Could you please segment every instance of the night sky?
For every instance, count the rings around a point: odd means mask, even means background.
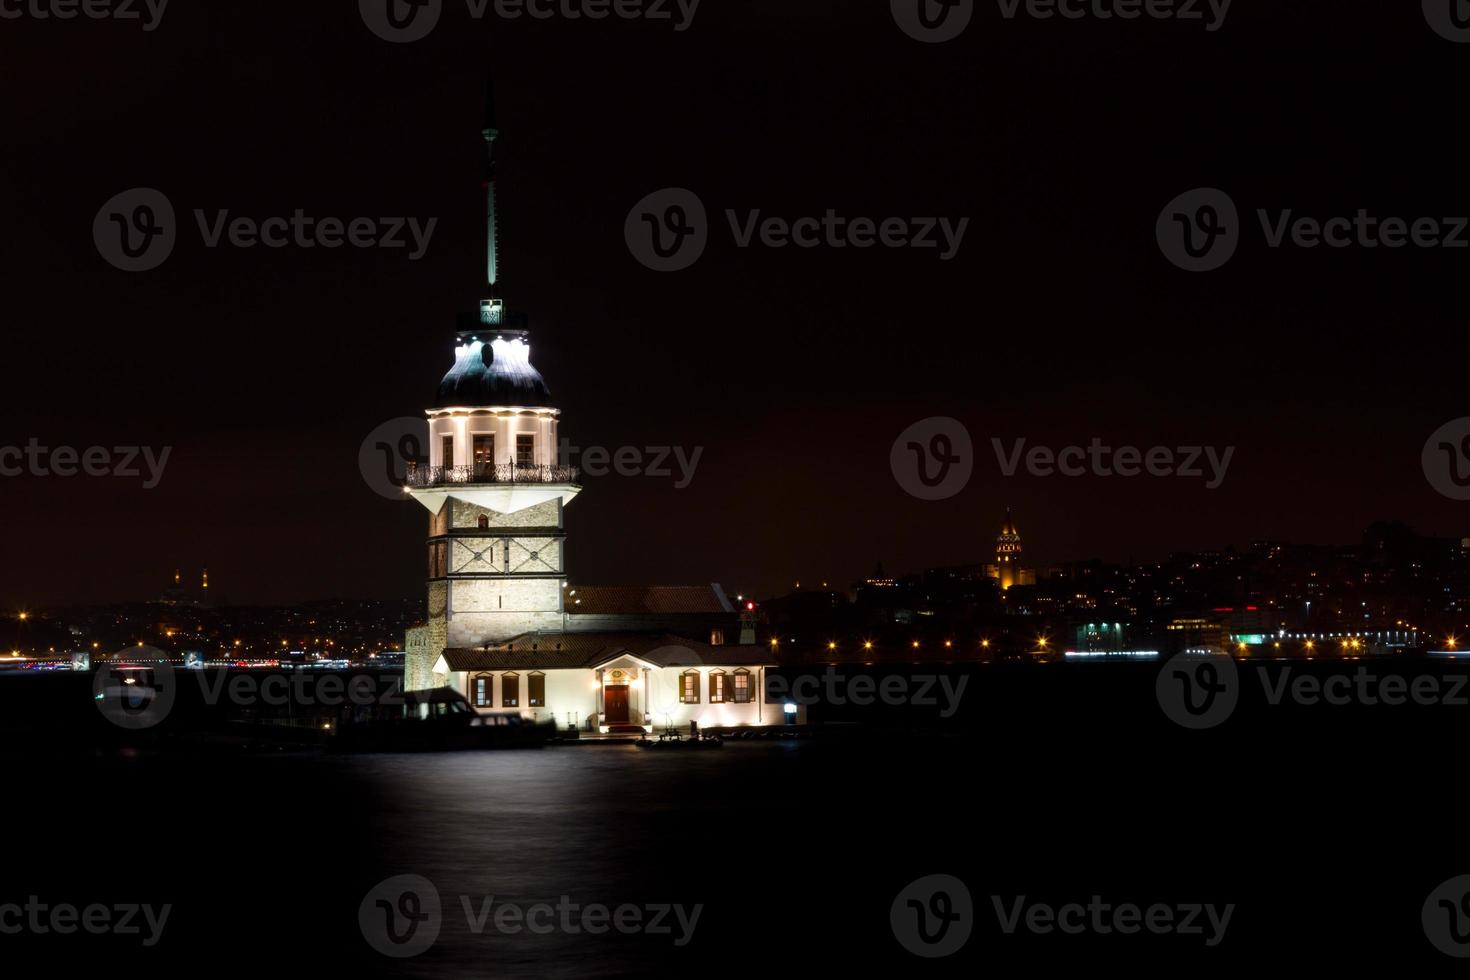
[[[988,3],[959,40],[921,45],[896,28],[886,0],[704,0],[688,31],[646,21],[473,23],[456,1],[427,40],[391,45],[367,31],[354,3],[175,2],[154,32],[123,22],[0,20],[0,374],[1,446],[172,446],[164,479],[0,478],[0,608],[152,598],[175,569],[209,567],[213,591],[237,603],[422,595],[424,510],[374,495],[357,469],[358,444],[380,422],[423,412],[451,361],[455,317],[481,297],[481,126],[486,66],[493,63],[499,106],[503,295],[531,317],[533,358],[562,409],[562,436],[584,446],[705,447],[693,484],[612,476],[589,480],[567,513],[570,579],[589,584],[716,582],[758,594],[865,577],[880,559],[890,572],[988,559],[1005,506],[1013,506],[1032,565],[1090,557],[1138,561],[1265,538],[1350,543],[1376,518],[1398,518],[1429,534],[1470,534],[1470,505],[1440,496],[1425,479],[1419,455],[1430,432],[1470,411],[1464,395],[1468,250],[1267,248],[1254,209],[1417,218],[1468,215],[1460,101],[1470,50],[1434,35],[1416,4],[1238,1],[1216,33],[1197,23],[1006,20]],[[991,437],[1049,445],[1236,446],[1225,484],[1209,492],[1200,480],[1002,477],[990,449]],[[970,218],[958,257],[941,262],[933,250],[736,248],[723,211],[783,215]],[[192,209],[240,214],[438,218],[427,255],[412,263],[401,250],[204,247]],[[1248,227],[1237,255],[1215,273],[1184,273],[1161,255],[1153,226],[1166,201],[1201,185],[1228,190]],[[690,270],[660,275],[635,262],[623,240],[624,217],[642,196],[670,185],[694,189],[711,212],[710,248]],[[179,246],[159,269],[130,275],[105,263],[91,238],[94,215],[113,194],[138,186],[163,190],[180,214]],[[965,492],[936,503],[906,495],[888,468],[894,437],[926,416],[952,416],[967,425],[980,456]]]

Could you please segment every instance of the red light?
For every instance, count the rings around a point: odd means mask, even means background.
[[[747,601],[746,606],[747,611],[753,611],[755,607],[754,601]]]

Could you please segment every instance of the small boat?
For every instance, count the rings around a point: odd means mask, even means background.
[[[344,709],[329,743],[332,748],[343,751],[391,752],[408,751],[447,751],[484,749],[540,748],[556,733],[554,724],[529,721],[516,712],[477,713],[465,697],[451,688],[404,692],[401,706],[353,706]]]

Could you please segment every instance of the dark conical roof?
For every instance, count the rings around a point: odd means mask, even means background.
[[[546,407],[551,406],[551,393],[543,378],[531,364],[527,330],[497,330],[492,328],[484,331],[459,331],[455,364],[440,383],[433,408],[468,407]]]

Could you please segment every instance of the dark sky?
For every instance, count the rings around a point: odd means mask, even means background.
[[[1353,542],[1372,519],[1393,517],[1442,535],[1470,531],[1469,507],[1435,493],[1420,466],[1428,433],[1465,414],[1467,250],[1268,249],[1255,227],[1223,270],[1189,275],[1163,259],[1153,229],[1164,202],[1195,186],[1227,189],[1252,229],[1256,207],[1316,214],[1467,215],[1461,98],[1470,50],[1433,35],[1416,4],[1236,2],[1221,31],[1173,22],[1006,21],[986,2],[962,38],[933,46],[906,38],[880,0],[704,0],[689,31],[646,22],[472,22],[453,0],[436,32],[416,44],[388,44],[366,31],[354,3],[176,2],[153,33],[119,22],[0,20],[1,445],[172,446],[164,481],[152,491],[124,478],[1,478],[0,607],[151,597],[174,567],[209,567],[216,590],[237,603],[422,594],[424,512],[374,496],[357,470],[358,443],[381,421],[422,412],[452,358],[453,318],[479,298],[482,75],[493,60],[502,130],[503,293],[532,318],[534,359],[563,409],[562,435],[582,445],[705,447],[691,487],[651,478],[597,478],[568,509],[570,578],[584,583],[711,582],[762,593],[824,579],[846,584],[882,560],[891,571],[985,559],[1006,504],[1014,507],[1032,561],[1145,558],[1263,538]],[[1097,438],[1140,446],[1236,446],[1226,483],[1210,492],[1198,480],[1001,477],[988,447],[992,436],[1060,447]],[[928,251],[735,248],[724,209],[785,215],[969,217],[971,226],[953,262]],[[191,210],[239,214],[439,218],[427,256],[410,263],[401,251],[204,248]],[[696,190],[712,214],[711,246],[691,270],[659,275],[634,261],[623,241],[623,218],[641,196],[669,185]],[[183,218],[178,248],[160,269],[129,275],[104,263],[92,241],[92,218],[113,194],[140,185],[164,190]],[[919,502],[894,482],[888,452],[899,431],[930,415],[963,420],[982,454],[968,488],[944,502]]]

